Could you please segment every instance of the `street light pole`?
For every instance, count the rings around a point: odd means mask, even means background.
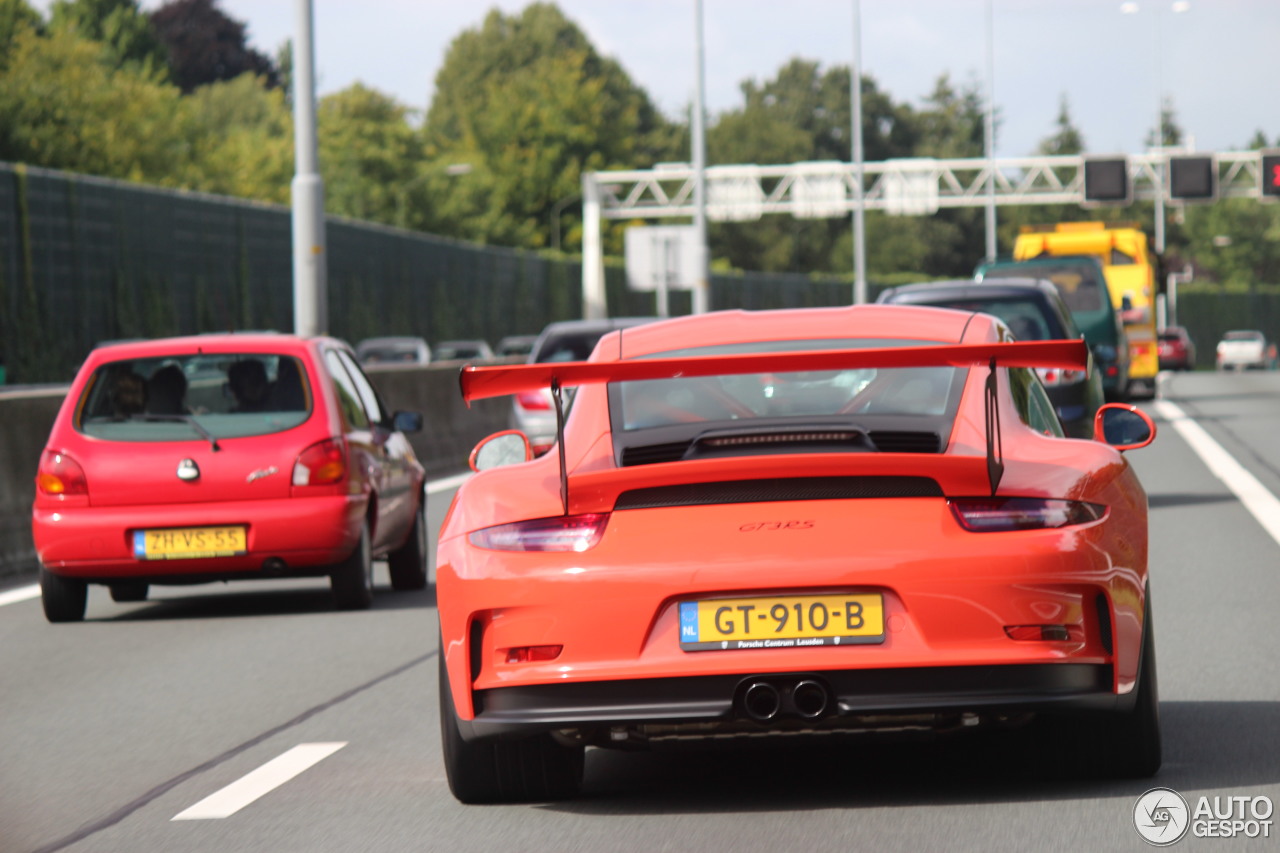
[[[853,0],[853,57],[851,71],[852,154],[854,163],[853,250],[854,281],[853,304],[866,304],[868,295],[866,268],[863,142],[861,84],[861,29],[860,0]]]
[[[295,0],[295,22],[297,29],[294,56],[295,62],[294,117],[295,127],[295,173],[291,185],[294,315],[294,332],[304,337],[327,332],[327,270],[323,180],[318,171],[315,100],[312,0]]]
[[[1155,37],[1154,55],[1157,98],[1157,110],[1156,135],[1154,148],[1158,151],[1164,148],[1164,126],[1165,108],[1162,73],[1162,24],[1163,18],[1162,7],[1158,2],[1155,8],[1156,21],[1154,29]],[[1162,156],[1153,168],[1155,178],[1154,227],[1154,251],[1159,255],[1165,251],[1165,171],[1164,160]],[[1139,3],[1129,0],[1121,4],[1120,11],[1124,14],[1133,15],[1141,10]],[[1189,0],[1174,0],[1170,6],[1175,15],[1188,11],[1191,6]]]
[[[696,88],[692,126],[693,163],[695,172],[694,195],[695,212],[694,221],[696,240],[695,251],[697,258],[697,279],[694,284],[691,309],[694,315],[709,311],[709,257],[705,203],[705,152],[704,65],[704,48],[702,0],[695,0],[696,60]]]

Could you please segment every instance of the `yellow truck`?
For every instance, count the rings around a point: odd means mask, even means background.
[[[1137,225],[1090,221],[1023,227],[1014,244],[1014,260],[1019,261],[1062,256],[1089,256],[1101,262],[1111,300],[1122,321],[1129,345],[1129,397],[1151,398],[1155,395],[1158,360],[1155,300],[1157,290],[1156,257],[1150,250],[1146,234]]]

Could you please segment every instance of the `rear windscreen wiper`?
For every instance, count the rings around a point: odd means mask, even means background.
[[[215,437],[191,415],[176,414],[139,414],[131,416],[131,419],[153,422],[180,422],[188,424],[198,435],[209,442],[213,452],[218,452],[220,448]]]

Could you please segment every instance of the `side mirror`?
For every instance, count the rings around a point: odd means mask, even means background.
[[[413,433],[421,431],[423,427],[423,417],[421,413],[410,411],[396,411],[393,416],[392,420],[393,428],[397,431],[404,433]]]
[[[1116,403],[1108,403],[1098,408],[1094,422],[1094,439],[1110,445],[1122,451],[1144,447],[1153,441],[1157,432],[1155,423],[1149,415],[1134,406]]]
[[[490,435],[478,443],[469,456],[469,465],[472,470],[478,472],[494,468],[528,461],[533,458],[532,448],[525,434],[517,430],[507,430]]]

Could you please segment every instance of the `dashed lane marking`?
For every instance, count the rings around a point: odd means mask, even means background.
[[[346,745],[346,742],[300,744],[236,781],[174,816],[171,821],[214,819],[226,818],[297,776]]]

